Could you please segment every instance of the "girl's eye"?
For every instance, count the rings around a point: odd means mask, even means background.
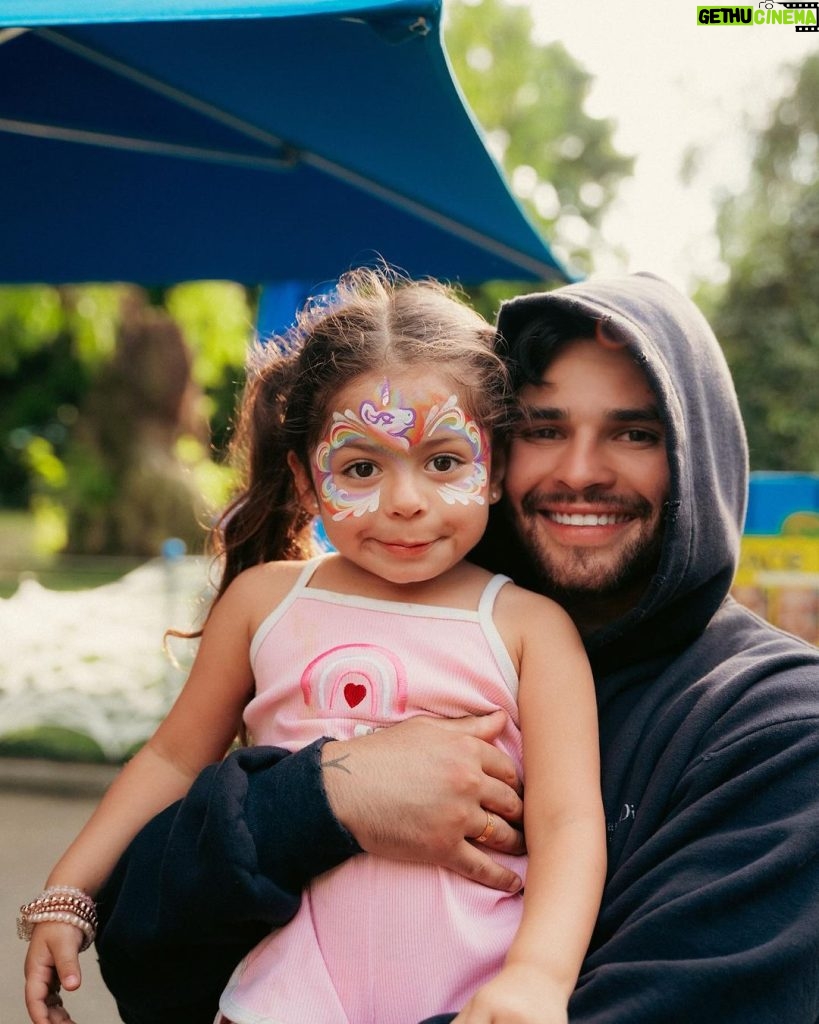
[[[369,479],[376,475],[377,469],[374,463],[367,461],[358,461],[347,467],[344,471],[345,475],[357,480],[364,480]]]
[[[441,454],[432,458],[428,464],[436,473],[446,473],[452,471],[461,465],[461,460],[452,455],[446,454]]]

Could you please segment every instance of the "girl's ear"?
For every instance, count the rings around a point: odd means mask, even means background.
[[[497,446],[492,450],[490,479],[489,484],[489,500],[490,504],[498,503],[502,495],[502,484],[505,476],[506,466],[506,452],[502,447]]]
[[[292,449],[287,455],[287,464],[293,476],[295,489],[299,503],[309,514],[316,515],[319,511],[317,500],[311,477]]]

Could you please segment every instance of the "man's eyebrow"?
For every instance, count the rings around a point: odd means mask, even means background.
[[[651,404],[644,406],[616,408],[604,411],[603,416],[607,419],[617,422],[661,422],[661,417],[659,409],[656,405]],[[520,411],[527,419],[538,420],[564,420],[570,418],[569,410],[564,408],[552,406],[535,406],[523,404]]]
[[[653,404],[650,405],[630,408],[617,408],[606,412],[606,417],[617,422],[650,422],[654,423],[661,422],[661,417],[659,408]]]
[[[568,418],[568,410],[558,407],[536,406],[524,404],[520,406],[520,411],[523,416],[528,419],[559,420]]]

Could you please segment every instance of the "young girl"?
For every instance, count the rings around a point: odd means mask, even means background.
[[[233,443],[244,479],[215,531],[224,570],[189,679],[165,722],[114,783],[85,828],[52,871],[45,894],[21,910],[23,934],[32,933],[27,963],[27,1007],[35,1024],[68,1020],[59,1002],[56,947],[70,931],[78,948],[94,935],[94,896],[140,826],[184,793],[203,766],[222,757],[239,729],[257,742],[295,750],[323,735],[343,740],[419,714],[458,717],[504,709],[509,720],[498,744],[526,771],[525,830],[529,853],[526,895],[499,892],[433,866],[359,855],[312,883],[293,921],[261,943],[237,968],[221,999],[219,1021],[229,1023],[405,1024],[461,1007],[457,1022],[563,1022],[596,915],[605,865],[594,690],[580,639],[566,614],[550,600],[523,590],[465,560],[485,528],[489,503],[499,500],[503,457],[492,451],[491,437],[508,411],[505,369],[492,350],[493,331],[482,319],[437,283],[398,281],[385,272],[356,271],[342,277],[331,302],[308,304],[291,334],[256,349]],[[312,520],[318,516],[335,552],[309,558]],[[488,813],[478,843],[491,835],[495,819]],[[324,770],[347,770],[343,754]]]

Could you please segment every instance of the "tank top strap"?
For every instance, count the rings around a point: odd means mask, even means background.
[[[513,697],[517,700],[518,684],[518,674],[505,643],[494,620],[493,609],[495,601],[500,590],[508,583],[512,582],[511,578],[505,575],[497,574],[489,580],[480,597],[478,609],[478,618],[480,626],[493,652],[498,665]]]
[[[313,557],[306,561],[291,591],[294,595],[301,592],[308,587],[309,583],[320,564],[328,555],[322,554]]]
[[[258,627],[251,640],[250,649],[251,664],[253,663],[260,647],[268,632],[290,607],[307,589],[309,582],[325,555],[321,555],[312,558],[304,563],[295,582],[283,599],[265,618]]]
[[[495,574],[487,583],[480,597],[478,609],[478,614],[481,621],[491,620],[493,607],[498,593],[506,584],[512,582],[511,578],[505,575],[499,574]]]

